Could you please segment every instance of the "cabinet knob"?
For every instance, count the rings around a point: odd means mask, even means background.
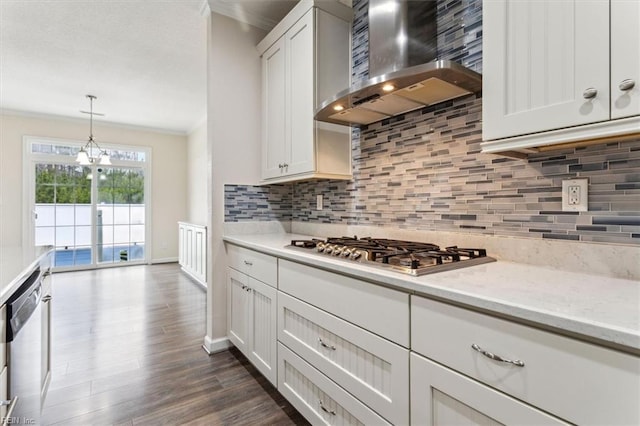
[[[244,259],[244,264],[248,266],[252,266],[253,264],[252,262],[245,260]]]
[[[583,93],[584,100],[585,99],[592,99],[596,97],[598,92],[597,89],[590,87],[592,88],[587,88]]]
[[[633,89],[635,86],[635,81],[632,79],[625,79],[618,86],[621,91],[627,91]]]
[[[281,170],[284,166],[283,164],[282,164],[280,164],[278,165]]]

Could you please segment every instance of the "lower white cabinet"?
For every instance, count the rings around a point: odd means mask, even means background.
[[[480,425],[487,426],[510,425],[564,425],[568,424],[558,419],[478,382],[420,356],[412,352],[411,357],[411,419],[413,425]]]
[[[409,351],[402,347],[279,291],[278,298],[278,339],[297,354],[383,417],[394,424],[409,424]]]
[[[0,401],[7,402],[9,397],[8,388],[8,371],[7,366],[2,366],[0,374]],[[7,415],[8,407],[4,402],[0,407],[0,417],[2,425],[6,424],[5,419]]]
[[[43,406],[44,402],[51,379],[51,368],[52,346],[51,331],[52,309],[52,293],[51,276],[47,273],[42,282],[42,307],[41,318],[42,322],[41,339],[41,348],[42,352],[41,363],[41,406]]]
[[[572,423],[583,425],[640,425],[640,411],[637,406],[640,399],[640,357],[635,356],[473,311],[422,297],[412,296],[411,312],[412,330],[412,350],[434,361],[525,403]],[[475,409],[483,412],[491,406],[476,405]],[[412,379],[416,373],[412,360]]]
[[[277,290],[272,287],[253,278],[239,272],[232,268],[228,268],[227,307],[228,338],[253,364],[275,386],[277,382],[276,370],[277,364],[276,334],[277,300]]]
[[[278,344],[278,389],[297,410],[308,420],[313,424],[330,425],[386,425],[390,424],[370,409],[282,344]]]

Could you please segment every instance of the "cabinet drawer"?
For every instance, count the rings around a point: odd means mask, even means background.
[[[409,347],[409,295],[405,293],[355,279],[281,259],[278,266],[279,282],[279,289],[310,304],[405,347]]]
[[[278,293],[278,339],[312,365],[385,418],[395,424],[409,424],[409,351],[404,348],[283,293]]]
[[[640,398],[640,358],[635,356],[464,309],[412,295],[412,350],[568,421],[580,424],[640,424],[640,412],[637,405]],[[472,343],[494,354],[510,360],[520,360],[524,363],[522,367],[490,359],[471,347]]]
[[[277,287],[277,258],[258,252],[233,245],[227,243],[228,266],[229,266],[245,274],[274,287]]]
[[[313,424],[352,425],[390,425],[386,421],[371,410],[279,342],[278,347],[278,389],[297,410],[308,420]]]

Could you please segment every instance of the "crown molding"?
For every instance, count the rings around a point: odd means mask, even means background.
[[[88,119],[84,118],[79,118],[60,115],[51,114],[28,111],[0,108],[0,117],[5,116],[14,116],[59,121],[88,124]],[[187,132],[183,131],[146,126],[125,123],[121,123],[98,120],[94,118],[94,126],[101,126],[148,132],[158,133],[181,136],[188,136]]]
[[[236,20],[253,26],[267,31],[271,30],[278,22],[259,15],[242,9],[242,5],[239,3],[233,3],[220,0],[208,0],[208,6],[211,12],[215,12],[229,17]]]

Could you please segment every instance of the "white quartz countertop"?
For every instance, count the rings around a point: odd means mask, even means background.
[[[52,252],[52,247],[48,246],[42,246],[36,247],[34,255],[30,256],[24,254],[23,247],[19,246],[0,246],[0,305],[4,304],[38,265],[39,265],[44,258]]]
[[[276,234],[241,235],[226,235],[224,241],[286,259],[360,278],[371,282],[414,294],[446,300],[552,330],[634,352],[640,353],[640,282],[631,280],[570,272],[537,266],[500,261],[449,271],[415,277],[365,264],[317,254],[313,250],[286,247],[294,239],[310,239],[305,235],[280,233]]]

